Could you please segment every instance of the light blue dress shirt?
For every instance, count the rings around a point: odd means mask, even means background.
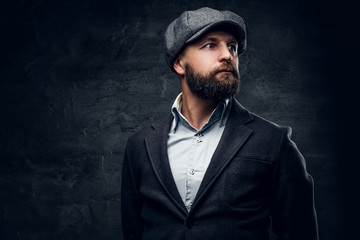
[[[228,99],[222,102],[220,102],[211,115],[208,122],[199,130],[192,126],[181,113],[182,95],[181,92],[176,99],[172,107],[172,113],[174,117],[169,134],[167,145],[170,166],[177,188],[184,203],[188,211],[190,211],[191,207],[212,157],[223,133],[229,113],[231,107],[231,103]]]

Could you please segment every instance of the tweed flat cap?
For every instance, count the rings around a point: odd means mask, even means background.
[[[218,30],[229,32],[237,39],[239,45],[238,52],[239,55],[245,51],[246,47],[246,29],[245,24],[242,18],[236,14],[230,11],[220,11],[206,7],[191,11],[185,11],[169,25],[165,33],[165,48],[166,52],[165,56],[166,62],[174,72],[173,63],[180,52],[189,44],[199,39],[204,35],[215,28]]]

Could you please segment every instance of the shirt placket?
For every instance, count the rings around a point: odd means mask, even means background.
[[[185,194],[186,192],[185,200],[185,204],[189,212],[190,208],[191,209],[195,196],[195,189],[197,189],[200,184],[195,175],[198,173],[198,169],[196,169],[197,163],[198,162],[196,158],[200,157],[198,152],[201,152],[202,142],[203,142],[202,138],[203,134],[201,133],[196,133],[193,138],[192,147],[194,151],[193,157],[188,163],[187,171],[186,176],[186,184]]]

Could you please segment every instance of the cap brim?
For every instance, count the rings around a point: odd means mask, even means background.
[[[217,22],[206,26],[197,32],[192,36],[184,43],[189,44],[197,40],[198,40],[207,33],[213,31],[213,29],[222,26],[226,27],[223,29],[218,29],[224,31],[229,32],[234,35],[238,42],[244,44],[245,38],[246,40],[246,35],[245,31],[242,26],[241,27],[238,23],[231,21],[220,21],[222,22]]]

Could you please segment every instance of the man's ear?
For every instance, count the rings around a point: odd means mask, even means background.
[[[182,61],[181,60],[181,55],[179,55],[175,60],[173,64],[173,67],[177,74],[180,75],[184,75],[185,73],[185,68]]]

